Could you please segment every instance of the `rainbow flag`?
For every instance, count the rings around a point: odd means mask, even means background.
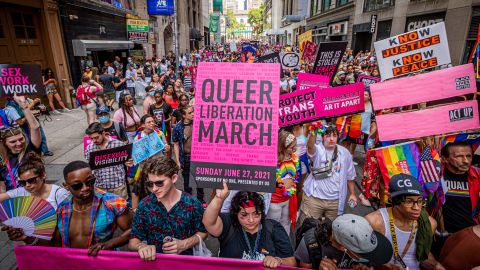
[[[414,141],[409,143],[394,145],[388,147],[376,149],[376,155],[382,176],[386,187],[388,187],[390,180],[393,176],[401,173],[410,175],[414,177],[419,180],[423,187],[424,187],[422,176],[420,170],[420,152],[418,146]]]
[[[477,150],[480,145],[480,132],[472,132],[470,133],[463,133],[452,135],[445,137],[446,138],[441,141],[440,149],[444,147],[446,144],[456,142],[465,142],[471,145],[474,153]]]

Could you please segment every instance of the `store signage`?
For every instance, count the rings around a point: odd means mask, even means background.
[[[370,33],[375,33],[377,26],[377,15],[371,15],[370,29]]]
[[[164,15],[168,16],[174,14],[174,0],[147,0],[147,4],[148,12],[149,15]]]
[[[445,12],[441,12],[439,13],[428,14],[422,15],[409,17],[406,19],[405,32],[413,31],[414,30],[432,25],[441,22],[443,22],[445,18]]]
[[[142,43],[148,43],[149,27],[148,20],[143,20],[127,19],[127,27],[128,39],[131,41]]]

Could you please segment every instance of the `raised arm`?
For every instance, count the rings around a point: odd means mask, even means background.
[[[219,215],[224,201],[228,197],[229,193],[227,184],[224,181],[222,190],[217,189],[215,195],[206,209],[204,213],[202,222],[207,230],[211,235],[215,237],[219,237],[223,230],[223,223]]]
[[[35,148],[39,148],[41,144],[41,140],[40,125],[29,108],[29,104],[26,101],[26,100],[25,96],[17,96],[15,93],[14,98],[15,100],[19,105],[22,109],[29,126],[30,132],[31,138],[30,136],[31,142],[35,147]]]

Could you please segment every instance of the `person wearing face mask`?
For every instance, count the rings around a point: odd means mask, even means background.
[[[71,194],[65,189],[57,185],[45,183],[47,177],[44,164],[40,156],[30,151],[20,166],[18,171],[20,187],[0,194],[0,202],[12,198],[23,196],[33,196],[41,198],[50,203],[54,209],[57,209],[59,204]]]
[[[147,94],[143,102],[143,114],[148,114],[148,110],[151,105],[154,104],[155,104],[155,97],[154,99],[155,92],[155,88],[152,86],[147,86],[146,88],[145,86],[145,91]]]
[[[98,121],[102,126],[105,130],[106,133],[113,138],[117,139],[121,141],[125,144],[129,143],[128,142],[128,138],[124,127],[123,124],[112,120],[110,117],[110,111],[107,106],[102,106],[98,108],[97,107],[96,113]]]
[[[264,266],[270,268],[276,268],[281,265],[284,266],[296,266],[296,262],[293,256],[293,250],[287,233],[284,228],[278,221],[266,218],[264,200],[258,192],[239,191],[232,199],[229,213],[219,213],[225,200],[229,195],[229,190],[227,185],[224,181],[222,189],[217,189],[214,196],[206,209],[202,220],[208,232],[214,237],[218,238],[220,245],[219,257],[224,258],[233,258],[262,261]]]
[[[137,72],[135,69],[135,65],[129,61],[129,64],[127,64],[127,69],[125,73],[126,84],[126,88],[130,93],[133,99],[133,102],[136,106],[135,89],[135,82],[137,79]]]

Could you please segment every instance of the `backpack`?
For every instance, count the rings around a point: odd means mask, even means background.
[[[83,106],[88,104],[88,99],[86,91],[87,91],[84,87],[80,86],[79,86],[77,90],[76,96],[76,100]]]
[[[124,132],[122,132],[121,125],[121,124],[115,121],[113,121],[115,130],[118,135],[118,139],[122,141],[123,143],[123,141],[127,141],[129,139],[124,136]]]
[[[303,222],[301,226],[298,227],[295,234],[296,240],[296,249],[300,243],[303,237],[305,242],[312,265],[312,269],[319,269],[319,266],[322,259],[322,252],[321,243],[318,242],[317,237],[317,229],[324,223],[318,219],[312,218],[306,218]]]
[[[0,111],[0,129],[8,128],[9,126],[8,118],[7,117],[5,112],[3,108],[1,108]]]

